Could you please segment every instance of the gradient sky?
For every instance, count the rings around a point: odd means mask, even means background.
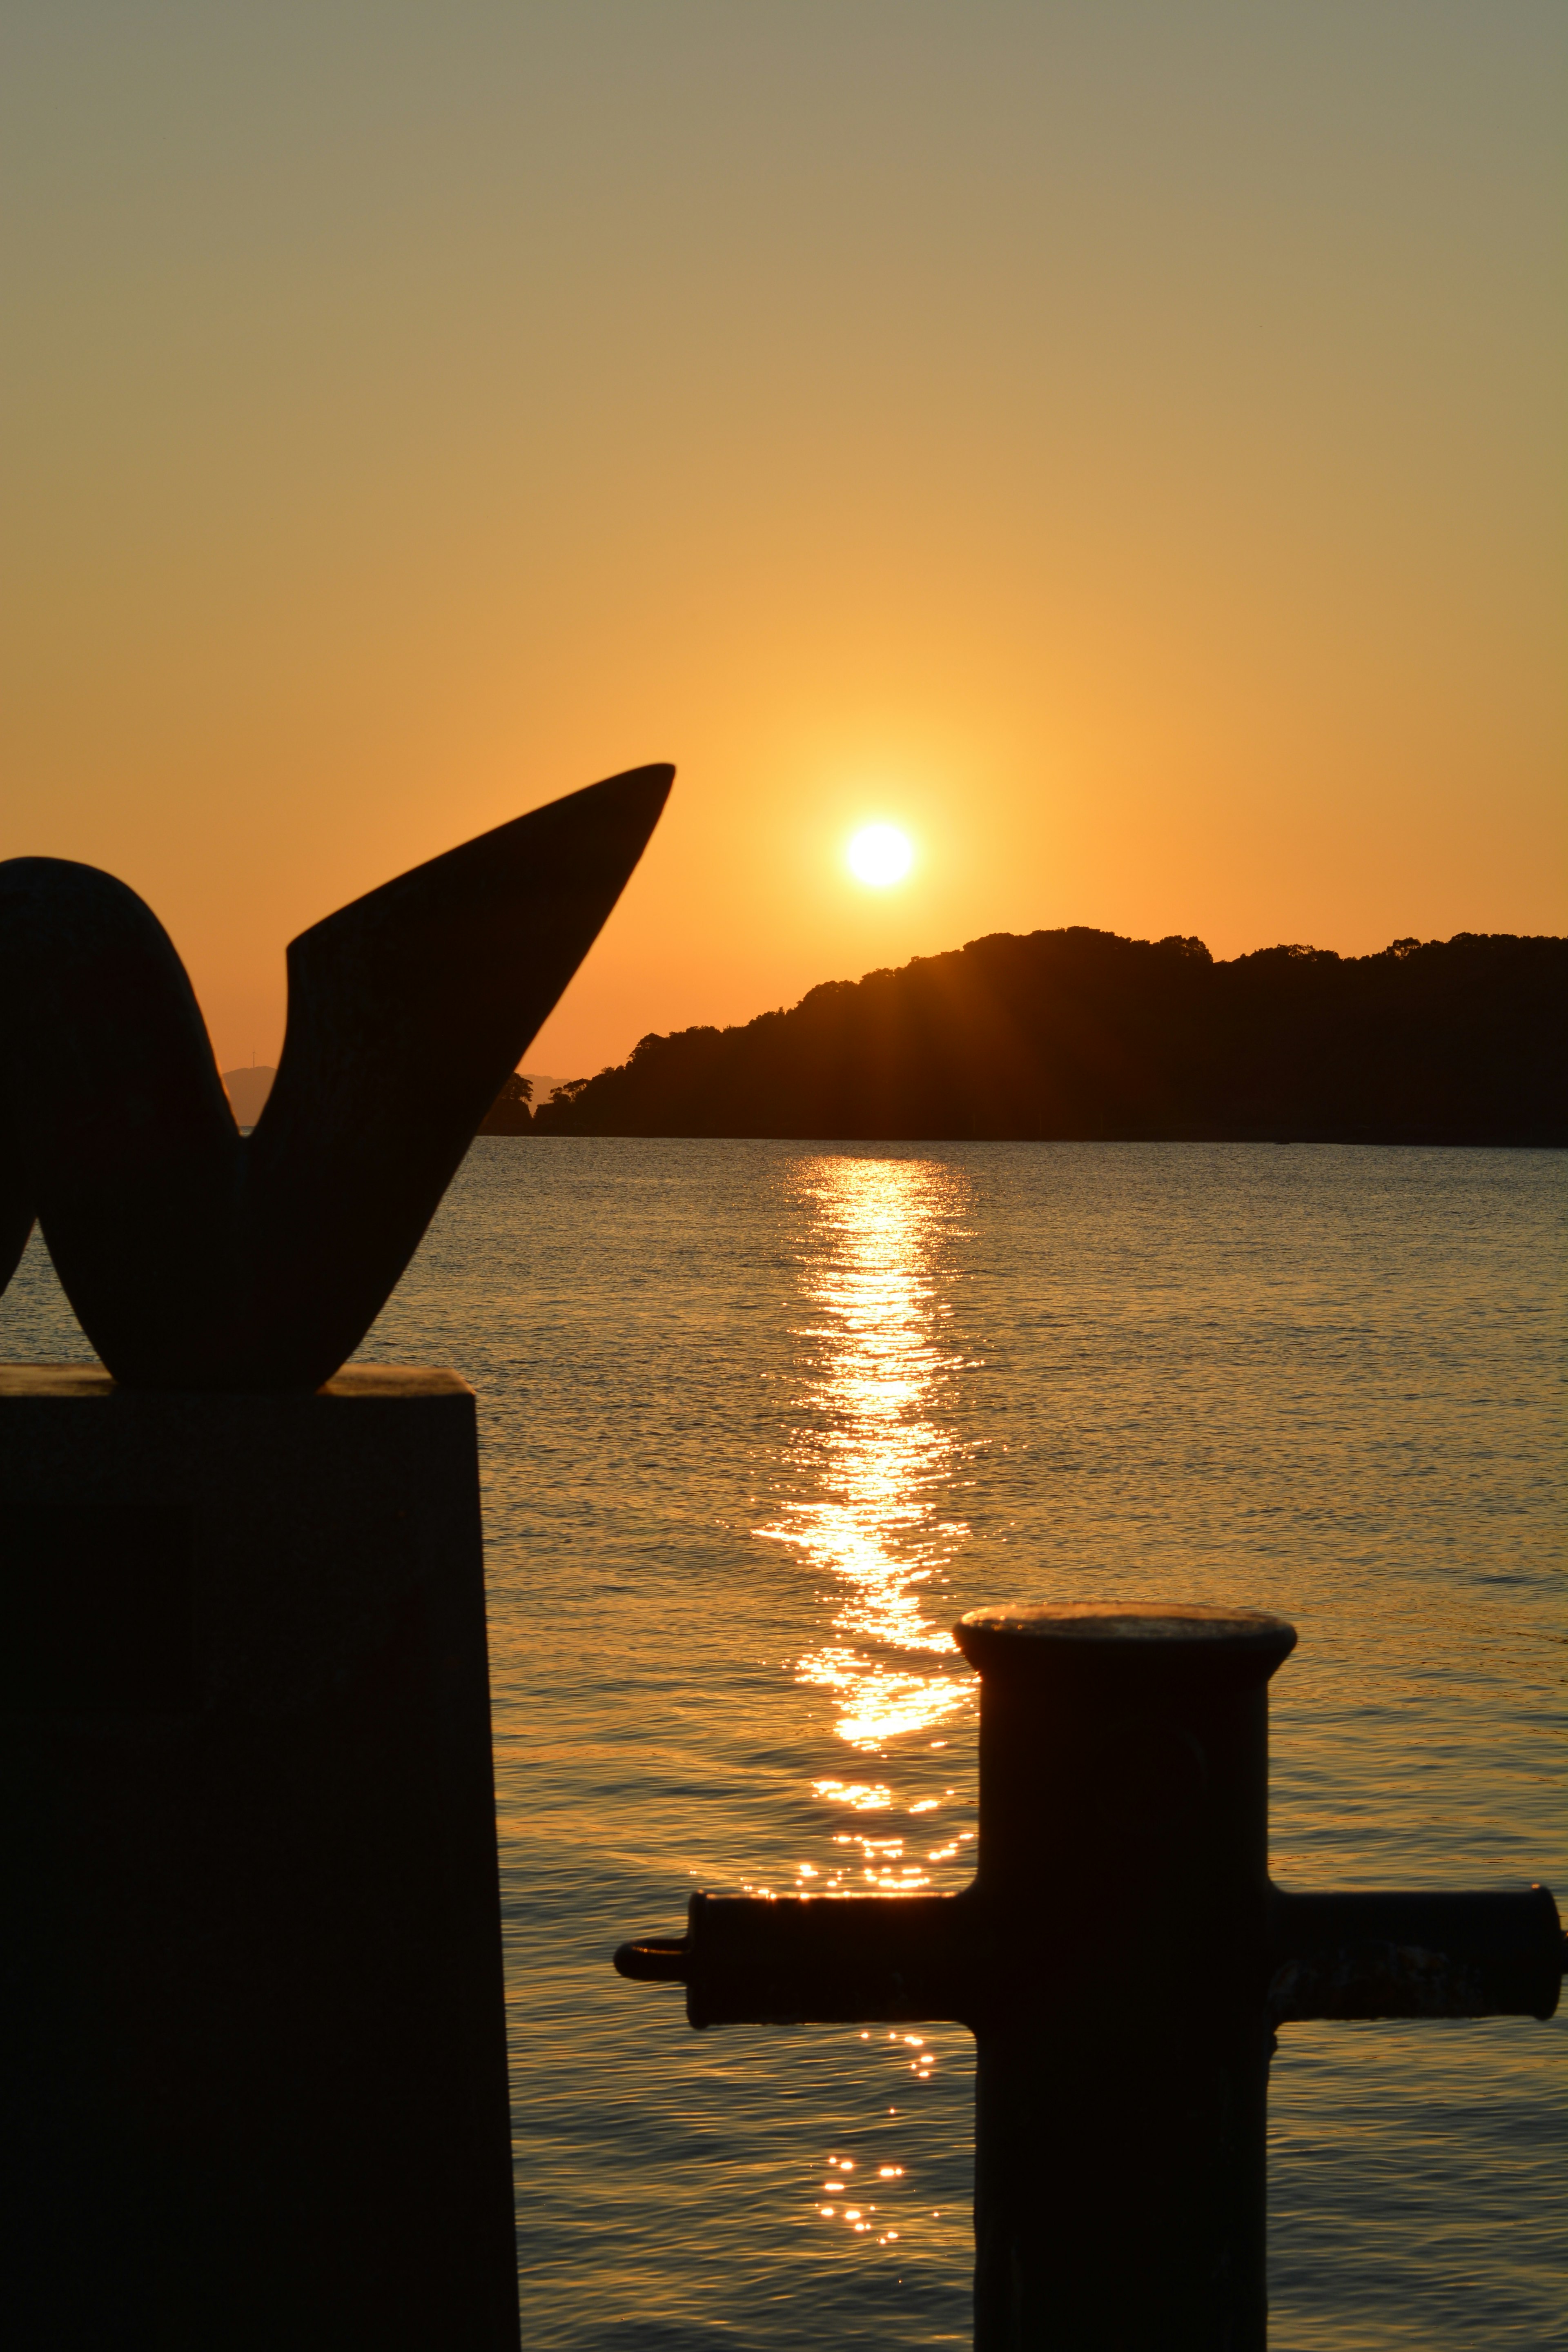
[[[621,1056],[646,1030],[747,1017],[812,985],[996,930],[1084,922],[1142,936],[1195,931],[1223,956],[1287,939],[1362,952],[1403,934],[1568,929],[1563,846],[1562,126],[1568,13],[1531,0],[1182,1],[459,0],[9,2],[0,68],[8,335],[4,854],[49,853],[109,866],[153,905],[191,968],[222,1065],[278,1055],[287,939],[405,866],[617,768],[666,757],[680,768],[670,812],[620,911],[527,1063],[568,1076]],[[842,845],[868,819],[902,824],[920,852],[911,880],[880,896],[849,879]]]

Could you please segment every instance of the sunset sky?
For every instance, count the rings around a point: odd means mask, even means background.
[[[620,910],[526,1065],[573,1076],[620,1057],[646,1030],[746,1018],[809,987],[992,931],[1082,922],[1142,936],[1196,931],[1222,956],[1289,939],[1360,952],[1403,934],[1568,929],[1563,832],[1562,132],[1568,19],[1558,2],[1035,0],[418,0],[11,2],[0,65],[9,337],[2,854],[50,853],[110,867],[149,899],[188,962],[223,1066],[279,1054],[286,940],[365,887],[528,807],[645,760],[678,762],[671,809]],[[849,836],[877,822],[910,836],[910,876],[878,890],[848,870]]]

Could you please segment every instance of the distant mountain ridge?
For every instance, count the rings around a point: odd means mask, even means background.
[[[643,1038],[625,1064],[562,1088],[527,1121],[529,1133],[861,1139],[1240,1139],[1559,1145],[1568,1142],[1568,940],[1464,932],[1446,941],[1403,940],[1363,958],[1301,946],[1279,946],[1219,963],[1194,937],[1148,941],[1075,928],[982,938],[954,950],[814,989],[796,1005],[724,1029],[702,1027]]]
[[[276,1076],[276,1070],[273,1066],[254,1065],[220,1074],[228,1097],[236,1123],[241,1129],[253,1127],[259,1118]]]

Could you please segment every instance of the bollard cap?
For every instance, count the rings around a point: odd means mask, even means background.
[[[1092,1654],[1106,1663],[1163,1660],[1171,1665],[1231,1660],[1262,1665],[1270,1673],[1295,1647],[1296,1631],[1286,1620],[1263,1611],[1152,1600],[1120,1602],[1001,1603],[967,1612],[952,1631],[963,1653],[983,1671],[1049,1654],[1088,1662]]]

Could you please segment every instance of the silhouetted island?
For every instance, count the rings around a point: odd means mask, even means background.
[[[1197,1139],[1562,1146],[1568,1138],[1568,940],[1462,933],[1445,942],[1403,940],[1363,958],[1286,945],[1217,962],[1195,937],[1142,941],[1075,926],[1026,936],[994,934],[952,951],[813,989],[798,1004],[738,1025],[645,1036],[624,1065],[566,1086],[531,1117],[524,1103],[507,1106],[509,1131],[550,1134],[865,1139]]]
[[[505,1080],[478,1131],[489,1135],[526,1133],[530,1131],[531,1117],[530,1107],[532,1091],[531,1080],[524,1074],[515,1073]]]

